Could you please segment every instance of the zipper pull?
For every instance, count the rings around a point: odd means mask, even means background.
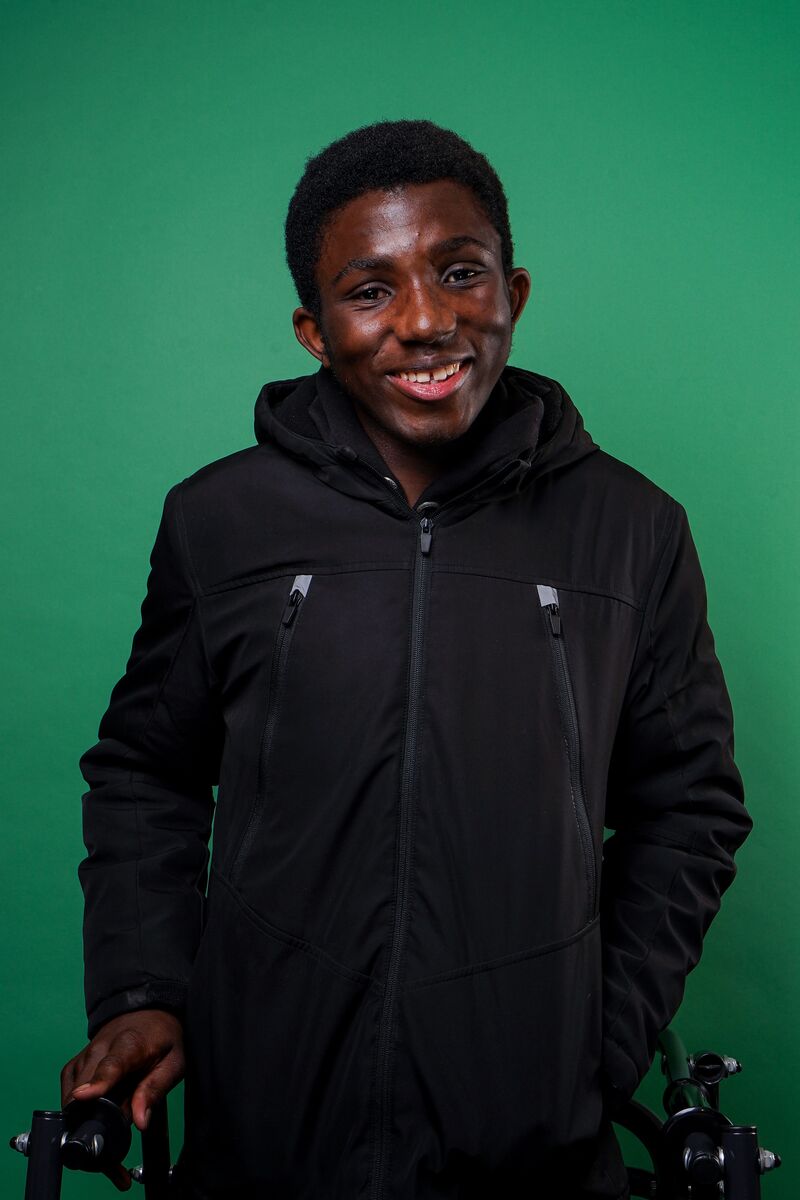
[[[287,627],[293,623],[301,603],[305,597],[312,580],[312,575],[299,575],[294,578],[292,586],[282,618],[282,624]]]
[[[430,517],[423,517],[420,523],[420,550],[423,555],[429,555],[431,547],[433,523]]]
[[[303,598],[303,593],[296,587],[290,594],[282,619],[282,624],[287,627],[292,624],[296,616],[301,602]]]
[[[551,604],[547,606],[548,617],[552,632],[555,637],[562,637],[562,626],[559,608],[557,604]]]

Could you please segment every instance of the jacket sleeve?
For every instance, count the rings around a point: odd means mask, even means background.
[[[147,1007],[165,1007],[179,1012],[184,1002],[190,970],[202,930],[209,840],[221,742],[221,720],[216,691],[205,654],[198,603],[189,568],[178,486],[168,494],[154,547],[140,625],[123,678],[116,685],[100,725],[99,740],[81,759],[81,770],[89,789],[83,797],[84,839],[88,853],[78,869],[85,899],[84,931],[85,987],[90,1038],[113,1015]]]
[[[706,598],[703,577],[683,509],[674,505],[651,582],[611,764],[605,825],[616,832],[605,841],[601,897],[604,956],[604,1072],[611,1106],[630,1097],[650,1065],[659,1033],[670,1023],[682,999],[686,977],[699,960],[703,937],[735,872],[733,855],[750,830],[751,821],[743,805],[742,782],[733,760],[733,722],[729,699],[706,618]]]

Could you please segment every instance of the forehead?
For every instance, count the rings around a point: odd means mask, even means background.
[[[499,236],[471,190],[451,179],[430,183],[404,186],[390,191],[381,189],[367,192],[337,210],[326,227],[317,268],[322,282],[330,281],[348,260],[377,258],[400,260],[412,255],[429,253],[440,243],[457,238],[473,238],[484,243],[499,256],[500,252]]]

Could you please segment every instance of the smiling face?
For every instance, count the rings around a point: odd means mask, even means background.
[[[369,191],[335,212],[326,231],[316,271],[320,300],[319,320],[305,307],[294,312],[297,339],[323,364],[330,367],[353,400],[360,419],[389,464],[421,458],[466,433],[482,409],[507,360],[513,327],[530,293],[530,276],[521,268],[503,272],[500,237],[469,189],[449,179],[390,191]]]

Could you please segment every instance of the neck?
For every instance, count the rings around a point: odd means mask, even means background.
[[[452,442],[418,446],[400,444],[385,433],[381,427],[371,422],[358,405],[353,406],[365,431],[383,459],[400,484],[409,505],[413,507],[425,489],[463,454],[463,447]]]

